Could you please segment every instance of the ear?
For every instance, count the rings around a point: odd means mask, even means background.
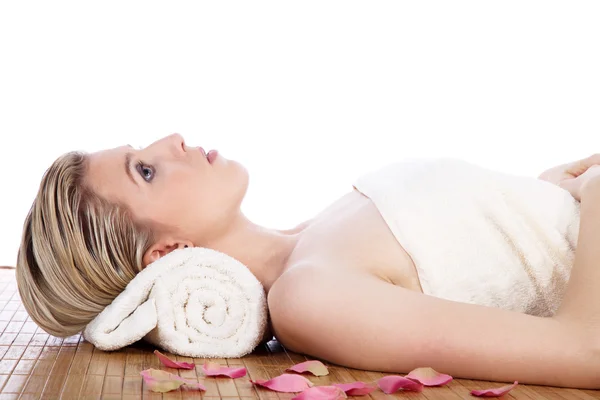
[[[189,247],[193,247],[193,243],[187,240],[183,240],[161,239],[150,247],[144,254],[143,259],[143,268],[156,261],[165,255],[169,253],[174,250]]]

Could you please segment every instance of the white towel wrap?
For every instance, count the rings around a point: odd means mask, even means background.
[[[452,159],[422,159],[390,164],[365,174],[354,182],[354,187],[373,201],[398,241],[413,259],[424,293],[449,300],[495,307],[542,316],[551,316],[560,305],[573,263],[579,228],[579,203],[565,190],[553,184],[531,177],[518,176],[494,171],[463,161]]]

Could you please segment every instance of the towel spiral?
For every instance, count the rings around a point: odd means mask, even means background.
[[[157,328],[148,335],[147,340],[177,354],[182,354],[181,340],[167,341],[161,337],[161,332],[171,331],[187,340],[185,355],[193,357],[209,357],[216,352],[221,357],[237,357],[252,351],[265,333],[266,299],[263,287],[250,271],[240,262],[224,254],[203,248],[183,249],[169,274],[168,279],[157,279],[149,295],[155,299],[157,305],[158,321]],[[165,260],[171,264],[176,260]]]
[[[142,339],[172,353],[185,356],[203,358],[217,358],[240,357],[249,353],[266,337],[268,320],[267,302],[264,288],[247,267],[237,260],[225,254],[211,249],[195,247],[175,250],[146,267],[128,285],[85,329],[84,337],[102,350],[115,350]]]

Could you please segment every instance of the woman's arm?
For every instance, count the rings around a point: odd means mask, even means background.
[[[551,318],[538,317],[500,309],[444,300],[395,286],[370,275],[353,273],[342,276],[311,266],[303,269],[290,270],[275,282],[268,295],[269,305],[275,335],[288,349],[352,368],[395,373],[406,373],[417,367],[430,367],[458,378],[514,382],[582,388],[600,388],[600,357],[587,338],[588,333],[577,326]]]

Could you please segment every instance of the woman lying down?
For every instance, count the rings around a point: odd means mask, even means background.
[[[600,388],[600,165],[600,155],[546,170],[538,179],[508,175],[452,159],[426,160],[394,163],[360,176],[346,193],[313,218],[285,231],[256,225],[239,210],[250,180],[246,168],[216,152],[188,146],[177,133],[140,150],[125,146],[89,154],[67,153],[54,162],[45,174],[25,224],[17,265],[18,286],[24,305],[34,321],[48,333],[63,337],[78,333],[111,302],[142,269],[175,249],[196,246],[221,251],[245,264],[266,289],[274,336],[288,349],[351,368],[400,373],[426,365],[456,377],[581,388]]]

